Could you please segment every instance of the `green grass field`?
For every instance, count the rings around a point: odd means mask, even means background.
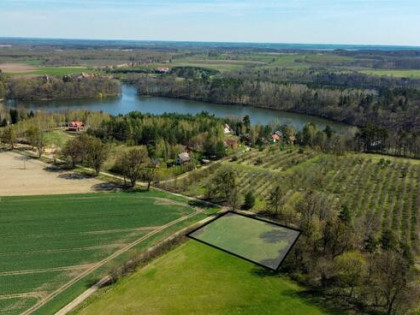
[[[264,269],[208,246],[194,241],[188,242],[156,260],[108,289],[104,289],[85,303],[80,309],[76,310],[73,314],[208,314],[324,314],[323,310],[303,297],[304,289],[283,277],[270,273],[266,273]]]
[[[195,239],[235,254],[272,269],[276,269],[283,259],[292,245],[299,235],[298,231],[257,220],[233,213],[228,213],[189,235]]]
[[[194,213],[194,209],[182,198],[155,191],[132,193],[107,193],[20,197],[1,197],[0,206],[0,236],[2,240],[0,244],[0,314],[19,314],[23,310],[31,306],[98,263],[118,251],[125,253],[127,246],[136,240],[151,233],[160,232],[153,236],[155,242],[169,236],[158,228],[183,216]],[[67,303],[85,289],[87,284],[83,283],[71,294],[61,298],[60,303]],[[128,254],[133,254],[143,248],[141,243]],[[101,267],[102,273],[110,272],[105,264]],[[144,245],[151,246],[148,240]],[[96,272],[95,277],[102,276]],[[197,220],[203,218],[197,215]],[[112,265],[110,260],[108,267]],[[94,281],[93,277],[88,281]],[[49,312],[57,310],[53,308]]]
[[[88,68],[82,66],[78,67],[47,67],[41,66],[36,69],[24,72],[8,73],[13,76],[19,75],[17,76],[30,75],[42,75],[61,76],[75,74],[79,74],[83,72],[86,73],[99,73],[97,72],[99,71]]]

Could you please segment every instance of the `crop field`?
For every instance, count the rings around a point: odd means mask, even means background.
[[[271,269],[276,270],[287,254],[299,236],[299,231],[280,226],[275,224],[251,218],[231,212],[229,212],[224,215],[195,231],[189,234],[189,237],[209,245],[223,250]]]
[[[420,70],[405,70],[385,69],[374,69],[370,70],[363,70],[358,72],[364,73],[369,75],[380,76],[390,76],[397,77],[416,78],[420,78]]]
[[[88,283],[80,283],[85,278],[101,269],[103,273],[109,272],[113,261],[122,255],[139,249],[144,242],[173,226],[193,217],[201,212],[190,206],[185,199],[152,190],[152,192],[51,195],[16,197],[2,197],[0,203],[0,236],[2,240],[0,244],[0,314],[18,314],[24,311],[35,311],[40,307],[58,297],[63,305],[85,290]],[[79,286],[73,291],[72,286]]]
[[[237,171],[237,180],[240,192],[244,195],[250,191],[256,196],[257,200],[253,210],[258,211],[267,209],[266,198],[274,186],[280,184],[285,190],[286,208],[293,209],[296,202],[301,198],[306,191],[314,190],[322,192],[350,209],[360,226],[365,226],[365,234],[372,233],[379,237],[383,231],[388,229],[392,230],[397,238],[406,243],[417,253],[420,249],[419,235],[420,229],[420,161],[407,159],[365,154],[350,154],[343,156],[338,156],[322,154],[307,150],[301,152],[297,149],[274,150],[270,148],[261,152],[257,150],[241,153],[235,162],[225,162],[215,166],[213,172],[218,168],[230,165]],[[168,183],[166,188],[178,190],[193,196],[204,196],[207,186],[213,175],[209,172],[197,170],[174,187],[174,183]]]
[[[132,275],[122,280],[117,284],[99,292],[78,309],[74,314],[224,314],[273,314],[273,309],[282,314],[322,314],[327,312],[304,297],[304,288],[276,274],[268,273],[262,268],[218,250],[194,241],[189,241],[184,244],[152,262]]]
[[[93,72],[97,72],[97,70],[93,70],[89,68],[83,66],[65,67],[49,67],[32,65],[20,63],[4,63],[0,64],[0,68],[6,73],[12,75],[53,75],[60,76],[74,74],[78,74],[82,72],[90,73]]]

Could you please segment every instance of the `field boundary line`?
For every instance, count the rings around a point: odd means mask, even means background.
[[[10,299],[17,298],[21,299],[24,298],[37,298],[37,299],[45,293],[47,293],[43,291],[39,291],[41,292],[32,292],[22,293],[10,294],[0,295],[0,300]]]
[[[52,292],[47,296],[39,301],[34,305],[22,313],[21,315],[28,315],[34,312],[70,287],[77,282],[82,279],[86,276],[127,251],[154,235],[178,223],[186,220],[202,212],[203,211],[197,210],[189,214],[181,217],[164,225],[161,226],[161,228],[154,230],[140,238],[134,241],[105,258],[97,263],[66,283],[56,290]]]
[[[42,273],[53,272],[66,271],[82,269],[88,268],[92,266],[94,264],[86,264],[82,265],[67,266],[51,268],[41,269],[22,270],[12,271],[0,272],[0,277],[5,276],[21,275],[28,274],[33,274]]]

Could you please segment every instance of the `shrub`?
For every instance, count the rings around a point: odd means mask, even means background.
[[[245,201],[243,207],[244,209],[248,210],[254,207],[255,203],[255,197],[252,192],[248,192],[245,196]]]

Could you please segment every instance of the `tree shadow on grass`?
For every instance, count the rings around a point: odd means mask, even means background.
[[[122,192],[127,193],[146,193],[150,191],[145,188],[138,187],[134,187],[134,188],[130,186],[122,184],[119,184],[122,191]]]
[[[207,202],[198,200],[189,200],[188,203],[188,205],[192,207],[196,207],[200,208],[207,209],[215,208],[215,205],[213,205]]]
[[[298,297],[308,303],[306,304],[317,306],[322,310],[329,314],[354,314],[355,310],[354,306],[351,306],[338,299],[336,295],[328,294],[321,290],[308,290],[301,291],[287,290],[283,294],[291,297]],[[355,312],[359,313],[360,310]]]
[[[298,290],[285,290],[282,294],[291,298],[297,298],[302,300],[308,304],[315,306],[319,308],[323,311],[329,314],[346,314],[351,312],[349,311],[354,311],[354,307],[349,307],[349,305],[344,305],[344,303],[338,303],[337,299],[334,295],[328,294],[321,290],[313,290],[307,289],[309,290],[296,291]],[[281,278],[286,275],[280,271],[276,271],[265,268],[259,266],[255,266],[251,271],[251,273],[259,277],[264,278],[270,277],[273,278]],[[291,279],[288,280],[297,283]]]
[[[122,185],[116,182],[101,182],[103,183],[99,183],[92,186],[92,189],[97,192],[115,192],[122,191],[123,187]]]
[[[64,173],[59,175],[58,177],[63,179],[74,180],[81,180],[91,178],[94,176],[92,175],[87,174],[83,173],[72,172],[68,173]]]
[[[266,268],[264,268],[259,266],[255,266],[251,271],[253,274],[263,278],[268,277],[277,277],[280,275],[278,271],[273,270]]]
[[[65,171],[60,167],[52,165],[51,166],[47,166],[43,168],[43,170],[48,172],[55,173],[61,173]]]

